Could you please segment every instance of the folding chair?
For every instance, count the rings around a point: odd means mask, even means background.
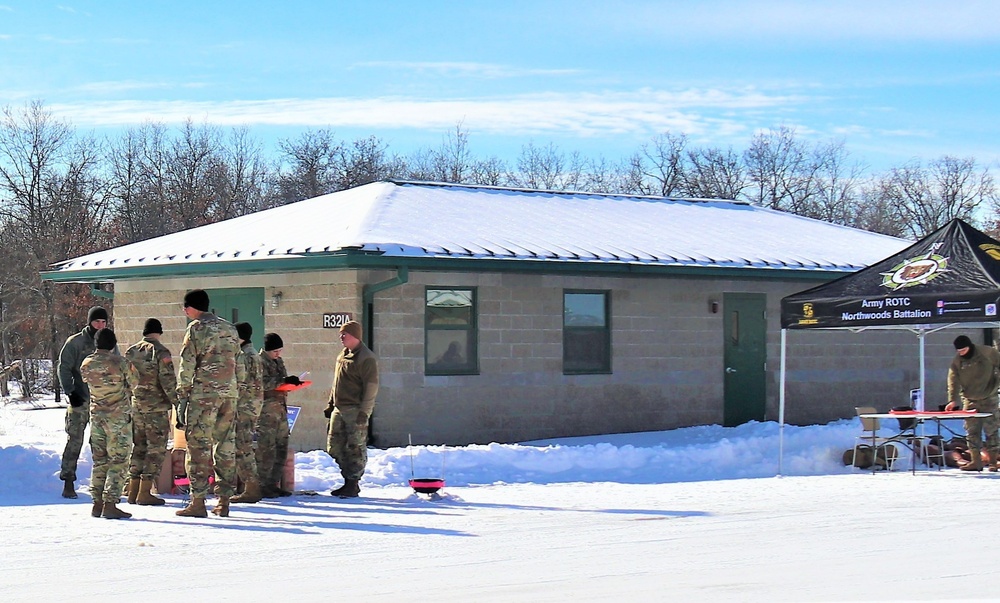
[[[886,437],[880,433],[881,425],[881,420],[877,418],[864,417],[860,415],[878,413],[874,407],[855,407],[862,426],[862,433],[857,436],[854,448],[856,458],[858,445],[865,444],[871,447],[874,455],[872,467],[873,473],[877,471],[880,459],[879,450],[886,450],[882,455],[887,470],[892,470],[901,457],[900,450],[904,449],[910,453],[911,469],[915,470],[917,451],[917,440],[921,439],[916,434],[916,419],[900,418],[900,431],[896,434]],[[896,453],[889,455],[890,449]]]

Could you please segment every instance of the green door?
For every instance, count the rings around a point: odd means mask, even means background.
[[[263,346],[264,330],[264,288],[231,288],[229,289],[216,289],[206,290],[209,295],[210,303],[210,311],[220,317],[235,324],[239,322],[246,322],[250,324],[253,332],[251,340],[257,350]]]
[[[724,426],[734,426],[753,420],[763,421],[765,417],[766,319],[766,296],[762,294],[736,293],[725,293],[723,298],[724,324]]]

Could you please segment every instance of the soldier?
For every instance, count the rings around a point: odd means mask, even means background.
[[[240,349],[237,332],[233,325],[208,311],[210,302],[208,294],[198,288],[187,293],[184,298],[184,312],[190,320],[183,340],[180,358],[177,391],[179,406],[178,421],[184,425],[187,444],[186,471],[190,481],[191,501],[187,507],[176,512],[177,516],[196,517],[207,517],[205,499],[209,491],[209,476],[214,464],[218,502],[211,512],[221,517],[229,517],[230,497],[234,494],[236,477],[234,428],[235,406],[238,394],[238,380],[236,356]]]
[[[153,481],[159,473],[167,452],[167,443],[171,428],[169,420],[170,409],[177,406],[176,388],[177,384],[171,353],[159,340],[163,332],[161,322],[153,317],[145,322],[142,340],[134,344],[126,350],[125,357],[136,371],[137,379],[132,399],[133,413],[133,445],[129,470],[129,480],[127,492],[128,502],[133,504],[157,506],[165,504],[165,500],[150,493]]]
[[[277,387],[285,383],[300,384],[298,377],[288,375],[281,355],[283,351],[283,341],[277,333],[267,333],[264,339],[264,346],[260,352],[264,399],[258,423],[258,434],[256,459],[262,497],[273,498],[281,496],[290,496],[292,492],[279,488],[288,453],[289,432],[287,419],[286,392],[276,390]]]
[[[110,519],[127,519],[132,515],[119,509],[117,503],[122,493],[132,440],[131,417],[131,405],[132,391],[136,377],[134,370],[125,359],[112,351],[117,345],[116,336],[110,328],[103,328],[95,334],[96,350],[82,361],[80,369],[81,377],[89,388],[90,398],[90,415],[92,420],[90,441],[93,463],[90,491],[93,498],[92,516]]]
[[[998,390],[1000,386],[1000,354],[991,346],[975,346],[967,335],[960,335],[953,342],[957,354],[949,366],[948,379],[948,403],[944,409],[949,411],[958,408],[990,413],[989,417],[964,419],[971,461],[959,468],[968,471],[981,471],[983,467],[981,451],[983,444],[983,431],[987,433],[986,446],[992,461],[988,463],[990,471],[998,471],[997,461],[1000,456],[1000,438],[997,433],[1000,426],[1000,410],[998,406]]]
[[[230,503],[256,503],[262,499],[253,443],[253,436],[263,403],[263,392],[261,360],[251,341],[253,327],[248,323],[242,322],[235,325],[240,339],[241,350],[237,357],[237,363],[243,366],[245,375],[239,384],[239,393],[236,412],[236,449],[237,475],[245,484],[244,491],[231,499]]]
[[[360,494],[360,481],[367,465],[367,446],[368,426],[375,402],[379,382],[377,358],[362,342],[362,325],[355,321],[349,321],[340,328],[340,338],[344,348],[337,358],[333,386],[324,415],[330,419],[328,431],[327,452],[337,462],[345,483],[330,494],[346,499],[356,497]]]
[[[78,498],[74,485],[79,456],[84,442],[84,435],[89,419],[89,408],[90,396],[89,391],[80,374],[80,367],[84,359],[95,351],[95,333],[108,325],[108,313],[103,307],[95,306],[88,311],[88,325],[80,332],[68,337],[60,352],[58,367],[58,378],[62,389],[70,399],[65,420],[65,430],[67,434],[67,442],[62,456],[60,478],[65,484],[61,495],[65,498]]]

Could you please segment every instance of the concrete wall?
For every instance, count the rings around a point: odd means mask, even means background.
[[[781,297],[816,284],[804,281],[722,280],[716,279],[410,272],[408,283],[376,293],[374,304],[375,351],[380,358],[381,387],[374,419],[375,446],[404,446],[409,436],[417,444],[506,442],[600,433],[658,430],[723,421],[723,312],[711,313],[709,300],[723,301],[723,293],[753,292],[767,295],[767,419],[778,419]],[[289,404],[303,407],[290,443],[299,451],[324,448],[326,421],[322,415],[332,382],[333,362],[340,348],[337,330],[321,328],[323,312],[350,312],[360,320],[362,284],[383,282],[396,274],[388,271],[343,271],[207,278],[140,280],[116,283],[114,326],[123,345],[139,339],[144,320],[151,315],[164,322],[164,343],[177,355],[186,322],[180,305],[184,292],[192,288],[265,287],[265,330],[278,332],[285,341],[284,358],[290,374],[310,371],[314,387],[290,394]],[[917,335],[905,332],[789,331],[786,422],[804,425],[852,416],[856,405],[872,405],[884,410],[905,402],[919,378]],[[424,376],[424,292],[426,287],[476,287],[478,299],[480,375]],[[611,290],[612,375],[562,375],[562,297],[564,289]],[[944,401],[945,370],[953,352],[950,343],[956,331],[928,337],[928,407]],[[275,290],[283,293],[280,305],[273,309],[268,301]]]

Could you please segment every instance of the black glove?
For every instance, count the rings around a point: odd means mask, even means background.
[[[69,403],[72,407],[77,408],[83,406],[84,402],[84,398],[75,391],[68,394],[69,399]]]
[[[328,406],[323,412],[324,416],[329,419],[332,415],[334,409],[332,406]]]
[[[291,375],[293,376],[288,376],[284,378],[284,384],[300,385],[302,383],[298,376]]]

